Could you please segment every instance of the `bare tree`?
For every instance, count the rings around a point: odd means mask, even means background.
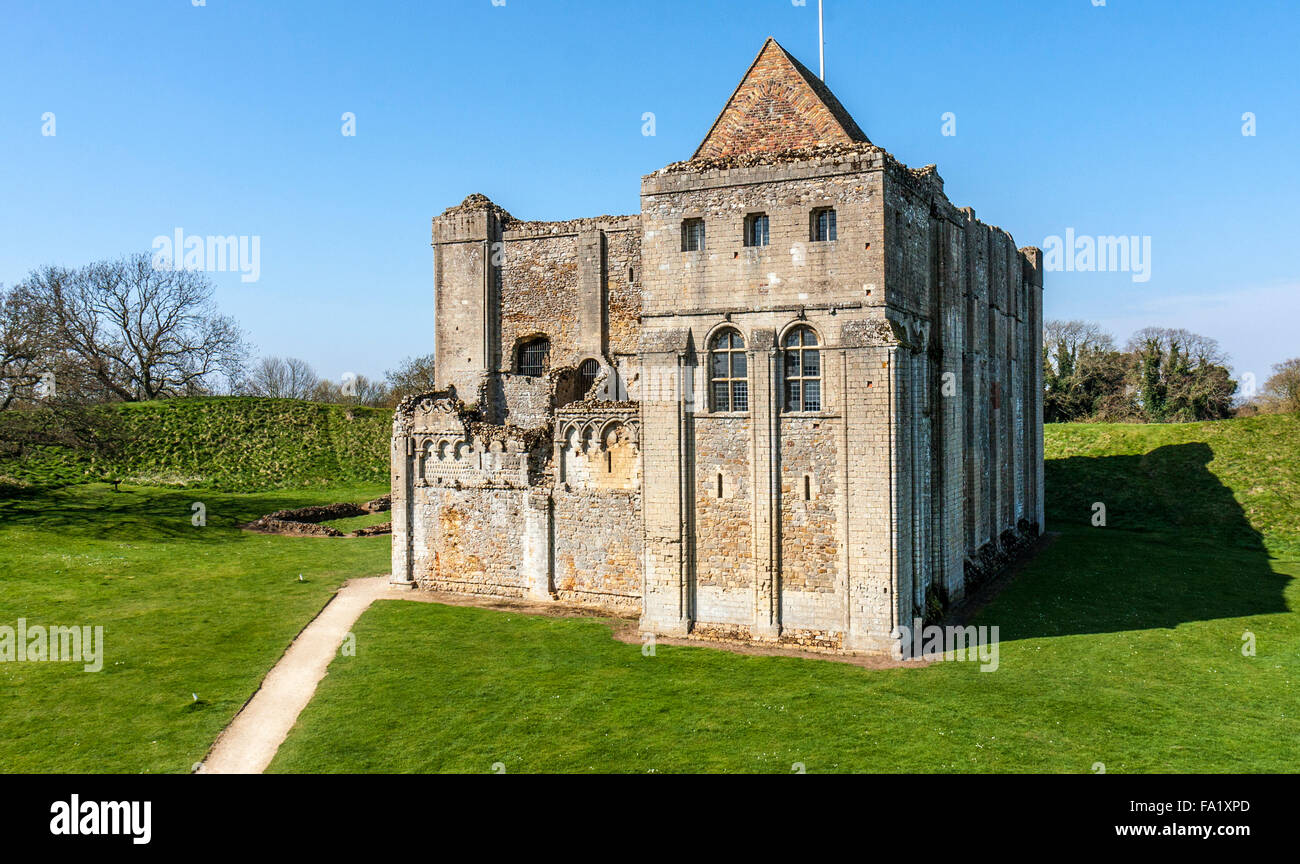
[[[102,455],[110,455],[122,442],[119,418],[88,406],[96,392],[93,386],[87,389],[85,375],[58,345],[48,308],[23,285],[6,291],[0,285],[0,416],[0,456],[15,457],[39,446],[60,446],[90,449]]]
[[[1221,348],[1216,339],[1179,328],[1148,327],[1138,331],[1131,336],[1128,345],[1128,351],[1137,353],[1156,348],[1166,354],[1180,355],[1196,367],[1201,368],[1212,366],[1227,366],[1230,358]]]
[[[1081,354],[1091,351],[1114,351],[1114,338],[1096,323],[1079,320],[1063,320],[1055,319],[1044,322],[1044,349],[1048,365],[1059,374],[1068,375],[1077,364]]]
[[[1273,374],[1264,385],[1263,392],[1269,406],[1282,413],[1300,412],[1300,358],[1292,358],[1273,366]]]
[[[325,378],[320,381],[311,397],[313,401],[336,404],[380,406],[389,403],[389,388],[384,381],[373,381],[364,375],[348,375],[342,382],[335,382]]]
[[[287,377],[288,394],[290,398],[309,399],[320,380],[313,368],[306,361],[296,358],[287,358],[285,362]]]
[[[407,396],[429,393],[435,390],[435,375],[434,354],[404,359],[398,367],[385,373],[390,386],[390,398],[395,401]]]
[[[58,349],[74,357],[108,393],[127,402],[210,392],[220,375],[232,379],[240,373],[247,351],[241,332],[232,319],[218,314],[212,301],[213,285],[204,273],[175,269],[155,269],[150,254],[142,253],[116,261],[98,262],[75,270],[50,266],[32,273],[22,287],[39,303],[52,322]]]
[[[276,398],[311,399],[320,380],[308,362],[295,358],[264,357],[253,369],[245,383],[245,389],[253,395]]]
[[[39,399],[48,386],[50,371],[49,358],[52,353],[51,326],[40,305],[34,302],[27,290],[17,288],[6,290],[0,285],[0,410],[32,403]]]

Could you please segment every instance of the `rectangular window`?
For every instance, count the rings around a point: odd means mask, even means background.
[[[713,390],[713,403],[715,411],[726,411],[730,410],[730,402],[729,397],[730,393],[729,382],[722,380],[712,382]]]
[[[545,374],[548,356],[549,341],[540,339],[527,343],[521,350],[519,368],[520,374],[529,377],[539,377]]]
[[[732,410],[738,412],[743,412],[748,411],[748,406],[747,381],[732,381]]]
[[[803,411],[821,411],[820,385],[820,381],[814,380],[805,380],[803,383]]]
[[[822,208],[812,212],[812,225],[811,240],[815,242],[825,242],[837,240],[836,217],[836,211],[832,208]]]
[[[769,227],[769,217],[765,214],[753,214],[746,217],[744,245],[748,247],[759,247],[769,245],[770,240]]]
[[[701,251],[705,248],[705,227],[703,219],[694,218],[684,220],[682,224],[682,252]]]
[[[788,412],[797,412],[801,410],[801,382],[797,380],[791,380],[786,382],[786,406],[785,410]]]

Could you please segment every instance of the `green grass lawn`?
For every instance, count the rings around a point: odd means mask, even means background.
[[[363,528],[390,522],[392,517],[391,511],[381,511],[381,512],[365,514],[358,516],[327,521],[322,523],[345,533],[356,531]]]
[[[292,640],[345,579],[388,572],[390,546],[388,537],[349,539],[279,537],[243,532],[236,526],[279,508],[370,499],[386,491],[383,485],[373,483],[250,494],[122,486],[120,494],[101,484],[32,492],[0,501],[0,624],[83,625],[104,627],[104,670],[89,674],[77,663],[0,663],[0,772],[188,772],[249,697]],[[191,525],[194,501],[206,505],[207,527]]]
[[[799,762],[809,771],[1008,772],[1089,772],[1097,761],[1109,772],[1300,771],[1300,617],[1281,608],[1297,605],[1297,561],[1264,569],[1254,554],[1235,551],[1212,557],[1134,535],[1071,528],[976,622],[1001,626],[999,669],[982,673],[974,663],[937,663],[925,668],[870,670],[828,661],[746,656],[709,648],[658,646],[654,657],[611,638],[608,623],[590,619],[552,619],[467,608],[384,600],[365,614],[356,627],[357,656],[339,657],[271,767],[277,772],[489,772],[498,761],[510,772],[561,771],[667,772],[724,771],[788,772]],[[1170,598],[1145,589],[1135,604],[1121,600],[1125,581],[1150,588],[1190,580],[1202,586],[1250,579],[1263,584],[1239,585],[1231,603],[1259,600],[1259,614],[1152,626],[1148,620],[1199,614],[1206,597]],[[1244,658],[1240,650],[1247,628],[1257,636],[1257,655]]]
[[[1093,503],[1100,501],[1107,505],[1107,526],[1129,531],[1154,532],[1179,537],[1211,537],[1218,542],[1254,548],[1264,546],[1283,557],[1300,558],[1300,414],[1260,416],[1236,420],[1181,424],[1051,424],[1046,427],[1048,523],[1090,525]]]
[[[1300,613],[1300,539],[1294,497],[1300,472],[1300,420],[1285,417],[1180,426],[1061,426],[1048,428],[1050,521],[1061,534],[974,622],[1001,628],[999,668],[985,673],[974,663],[939,663],[923,668],[868,670],[829,661],[745,656],[710,648],[659,646],[654,657],[611,639],[608,623],[590,619],[552,619],[476,609],[388,601],[371,608],[357,624],[357,657],[339,657],[271,767],[275,771],[489,772],[499,762],[509,771],[789,771],[799,762],[809,771],[1088,772],[1100,761],[1108,772],[1300,771]],[[1091,527],[1092,503],[1107,503],[1108,527]],[[1256,656],[1242,656],[1243,635],[1254,634]]]
[[[490,771],[498,761],[509,771],[787,771],[800,762],[810,771],[1090,771],[1098,761],[1109,771],[1300,771],[1300,524],[1300,419],[1284,417],[1174,426],[1055,426],[1048,429],[1048,524],[1062,534],[976,621],[1001,627],[999,669],[983,674],[975,663],[938,663],[925,668],[869,670],[831,661],[745,656],[711,648],[660,646],[652,658],[611,638],[608,623],[395,601],[380,602],[357,622],[357,656],[339,657],[271,767],[277,771]],[[105,628],[106,658],[102,673],[84,673],[79,664],[0,663],[0,772],[185,772],[203,755],[295,636],[346,578],[388,572],[389,539],[291,538],[240,532],[237,525],[276,509],[373,498],[387,490],[380,482],[319,486],[312,472],[277,478],[297,489],[240,493],[127,486],[118,495],[102,484],[24,491],[0,502],[0,624],[100,625]],[[203,474],[190,455],[169,465],[208,484],[234,481]],[[1092,503],[1107,504],[1107,528],[1091,528]],[[195,501],[207,505],[207,527],[190,524]],[[1255,634],[1257,656],[1241,655],[1244,632]]]

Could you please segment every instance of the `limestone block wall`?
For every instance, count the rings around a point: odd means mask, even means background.
[[[623,614],[636,614],[640,610],[642,591],[641,473],[639,408],[629,403],[609,403],[555,411],[554,436],[471,421],[451,399],[435,395],[404,401],[395,412],[393,454],[393,578],[433,590],[568,602]]]
[[[485,385],[490,419],[519,425],[538,415],[536,394],[525,384],[505,380],[518,372],[519,348],[529,340],[545,336],[550,342],[549,370],[557,370],[593,359],[611,380],[608,392],[615,398],[626,397],[626,384],[621,381],[620,362],[634,353],[640,302],[640,218],[636,216],[545,222],[522,222],[482,196],[473,196],[433,220],[435,291],[436,364],[439,388],[454,387],[461,400],[474,403]]]
[[[752,421],[746,416],[709,415],[695,414],[694,425],[695,501],[693,554],[695,591],[693,610],[695,620],[737,627],[748,627],[753,623],[755,612],[755,559],[753,541],[754,514],[752,442],[753,436]]]
[[[494,422],[526,428],[535,428],[549,423],[556,386],[554,379],[548,375],[531,376],[503,373],[489,377],[484,387],[485,403]]]
[[[898,580],[902,550],[898,534],[903,525],[898,461],[899,357],[904,353],[892,328],[880,321],[866,320],[847,323],[841,335],[841,373],[845,418],[838,449],[846,455],[840,466],[845,493],[841,506],[843,581],[847,604],[843,612],[846,649],[886,652],[891,644],[890,633],[900,622]]]
[[[555,416],[553,506],[553,591],[558,600],[636,615],[641,609],[643,544],[641,502],[642,463],[640,445],[640,407],[631,403],[603,402],[558,409]]]
[[[915,396],[900,403],[902,469],[913,492],[904,506],[913,513],[898,540],[913,546],[912,555],[900,564],[900,580],[910,588],[911,604],[900,603],[899,614],[924,617],[931,587],[942,588],[950,602],[961,598],[971,580],[989,568],[987,561],[1041,530],[1041,372],[1037,358],[1041,350],[1041,282],[1037,249],[1017,250],[1010,234],[977,221],[973,211],[955,209],[944,196],[942,179],[930,168],[906,172],[889,165],[885,186],[887,254],[886,293],[888,314],[910,349],[904,386]]]
[[[687,310],[692,317],[711,314],[717,319],[728,310],[755,311],[872,304],[882,301],[884,238],[879,212],[882,193],[881,155],[871,153],[856,153],[782,165],[686,172],[662,171],[642,179],[643,266],[642,327],[655,327],[657,320]],[[838,239],[834,242],[810,241],[811,212],[820,207],[836,208]],[[757,212],[769,216],[770,245],[757,247],[744,246],[744,218]],[[701,217],[705,222],[705,249],[697,252],[681,251],[682,220]]]
[[[559,409],[555,417],[555,447],[554,522],[555,595],[559,600],[635,615],[641,611],[641,560],[643,549],[641,523],[641,413],[636,404],[607,402]]]
[[[934,167],[910,170],[876,147],[854,145],[792,160],[682,163],[643,178],[641,216],[523,223],[486,201],[471,200],[435,219],[439,378],[477,399],[479,418],[470,423],[446,397],[418,400],[396,412],[393,444],[394,576],[443,590],[554,599],[640,616],[642,629],[665,634],[754,639],[866,651],[889,651],[895,629],[958,599],[1043,524],[1041,388],[1042,255],[949,203]],[[811,328],[819,351],[821,404],[810,411],[785,406],[784,337],[795,328]],[[742,411],[710,405],[710,345],[723,329],[742,337],[748,400]],[[550,373],[527,378],[514,367],[518,345],[539,335],[551,340]],[[594,401],[577,392],[576,366],[587,358],[599,360],[602,384]],[[812,215],[824,207],[836,212],[836,239],[812,240]],[[682,251],[682,225],[693,218],[705,221],[704,249]],[[745,223],[758,213],[768,218],[769,244],[745,246]]]
[[[892,497],[891,376],[894,336],[884,316],[882,155],[855,152],[799,163],[652,175],[643,180],[643,256],[642,375],[650,380],[682,379],[674,398],[642,395],[646,448],[647,596],[643,624],[653,629],[863,649],[883,648],[897,616],[891,609],[897,557],[892,539],[898,501]],[[812,328],[820,342],[822,406],[816,411],[791,414],[783,410],[782,336],[798,325]],[[749,410],[736,414],[714,413],[708,402],[708,349],[719,328],[735,328],[746,340]],[[829,243],[810,240],[811,215],[822,206],[837,210],[837,238]],[[771,245],[747,248],[742,241],[745,217],[755,213],[768,215]],[[705,250],[681,251],[681,220],[705,219]]]
[[[643,550],[639,491],[566,489],[560,487],[553,492],[554,516],[554,594],[560,601],[632,615],[640,614],[642,593],[641,560]]]
[[[413,580],[422,588],[472,594],[519,597],[540,594],[539,571],[525,568],[525,552],[547,543],[546,502],[530,501],[529,490],[416,486],[411,504]]]
[[[435,342],[435,365],[439,386],[443,388],[453,387],[462,398],[472,401],[487,370],[496,366],[494,329],[496,293],[495,268],[491,267],[492,245],[500,240],[502,217],[488,205],[466,210],[454,208],[433,220],[435,303],[433,323],[437,331]]]

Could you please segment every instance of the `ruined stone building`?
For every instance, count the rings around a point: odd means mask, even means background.
[[[950,203],[934,165],[911,170],[874,144],[818,78],[769,38],[691,158],[641,178],[641,213],[550,222],[524,221],[475,194],[433,219],[437,392],[403,402],[395,417],[392,447],[393,579],[443,591],[554,600],[637,616],[646,632],[787,643],[849,651],[890,651],[894,628],[939,615],[1043,528],[1041,253]]]

